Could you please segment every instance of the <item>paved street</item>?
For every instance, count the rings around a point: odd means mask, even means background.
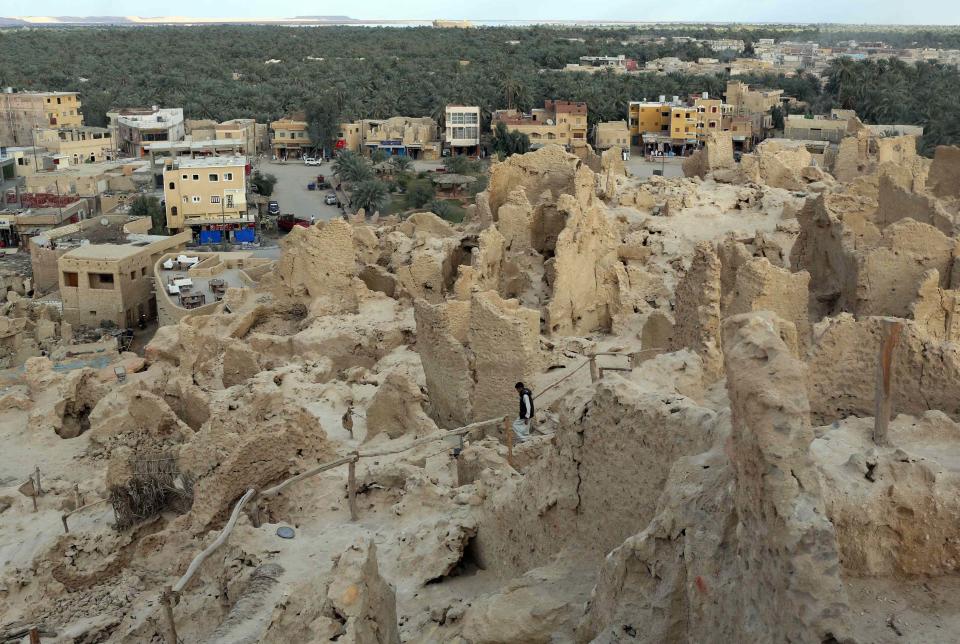
[[[329,181],[333,172],[331,163],[325,163],[320,166],[306,166],[300,161],[292,161],[285,163],[264,161],[259,165],[262,172],[276,176],[278,180],[271,199],[277,201],[282,214],[293,214],[307,218],[314,216],[321,220],[327,220],[341,216],[341,210],[336,206],[327,206],[324,202],[324,197],[330,189],[311,191],[307,190],[307,184],[316,180],[317,175],[324,175]]]
[[[626,163],[627,168],[632,176],[643,178],[653,176],[655,170],[663,170],[663,176],[668,178],[683,177],[682,164],[682,158],[678,157],[671,158],[667,158],[653,162],[647,162],[640,152],[631,155],[631,157]]]

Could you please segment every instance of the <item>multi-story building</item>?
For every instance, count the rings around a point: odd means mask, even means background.
[[[774,107],[780,105],[782,101],[783,90],[760,90],[750,89],[749,85],[739,81],[731,80],[727,82],[725,97],[725,102],[731,106],[734,114],[767,113]]]
[[[102,321],[109,321],[121,327],[132,327],[142,317],[153,320],[157,315],[157,304],[154,291],[153,272],[154,263],[164,254],[184,247],[191,237],[189,231],[177,235],[169,236],[130,234],[120,243],[81,245],[60,256],[57,263],[60,296],[63,306],[63,320],[75,325],[99,326]]]
[[[633,144],[642,145],[647,150],[653,149],[666,150],[676,146],[696,145],[698,140],[698,107],[684,105],[676,95],[668,103],[663,95],[658,102],[629,102],[628,107],[628,126]]]
[[[445,131],[444,142],[453,155],[462,154],[475,155],[479,152],[480,134],[480,108],[476,106],[447,105],[445,112]]]
[[[146,147],[153,142],[182,141],[185,135],[183,112],[182,108],[159,108],[155,106],[150,108],[130,108],[107,113],[115,130],[115,137],[119,150],[130,156],[141,157],[146,155]]]
[[[54,129],[46,128],[37,130],[34,137],[38,145],[43,147],[54,155],[56,166],[85,164],[112,160],[116,155],[111,129],[89,126],[77,126],[66,128]]]
[[[278,159],[299,158],[312,148],[312,144],[309,138],[307,130],[308,126],[303,113],[283,117],[270,123],[270,134],[272,153],[274,157]]]
[[[408,156],[415,159],[436,159],[440,157],[441,145],[439,129],[436,122],[431,117],[410,117],[399,116],[386,119],[365,119],[360,121],[361,146],[363,153],[369,154],[376,150],[381,150],[391,156]]]
[[[21,146],[37,145],[33,140],[35,130],[39,128],[51,128],[78,127],[84,124],[78,92],[14,92],[10,89],[0,93],[0,145]]]
[[[621,150],[629,152],[630,148],[630,132],[626,121],[615,121],[598,123],[594,129],[594,147],[598,150],[604,150],[614,147],[620,147]]]
[[[219,140],[223,140],[227,139],[241,142],[240,153],[248,156],[256,155],[258,151],[257,138],[257,124],[255,119],[247,118],[227,120],[214,126],[214,139]]]
[[[588,113],[586,103],[578,102],[546,100],[543,108],[534,109],[529,113],[522,113],[515,109],[497,110],[493,115],[491,125],[494,132],[498,123],[503,123],[508,129],[521,132],[529,136],[532,149],[551,144],[557,144],[568,148],[575,141],[587,142]]]
[[[247,227],[255,224],[255,218],[248,213],[246,199],[246,158],[241,156],[166,159],[163,180],[167,227],[171,231],[181,231],[190,227],[196,234],[204,230],[220,230],[228,234],[230,230]]]

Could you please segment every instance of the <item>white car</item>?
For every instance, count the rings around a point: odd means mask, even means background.
[[[317,158],[309,157],[304,157],[304,164],[308,166],[321,166],[321,160]]]

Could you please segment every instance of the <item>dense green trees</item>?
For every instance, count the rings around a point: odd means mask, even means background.
[[[353,186],[350,195],[351,205],[356,209],[363,208],[368,215],[373,214],[386,204],[389,198],[387,186],[381,181],[374,179],[369,179],[360,182]]]
[[[503,158],[516,154],[523,154],[530,150],[530,140],[528,135],[515,130],[509,130],[503,122],[497,122],[492,141],[492,148],[494,153],[500,157]]]
[[[253,117],[264,123],[293,111],[309,111],[319,138],[328,140],[332,114],[342,120],[400,115],[441,117],[445,103],[480,105],[485,128],[493,110],[509,106],[528,109],[550,98],[588,102],[590,122],[624,119],[628,101],[707,91],[719,97],[727,80],[721,76],[588,74],[552,71],[585,55],[624,54],[641,62],[670,54],[687,59],[715,53],[675,37],[813,40],[828,46],[848,39],[884,41],[894,46],[960,47],[960,28],[889,28],[754,26],[654,25],[642,28],[483,27],[469,30],[421,28],[225,26],[186,27],[21,29],[0,31],[0,86],[28,89],[68,89],[81,91],[86,123],[102,125],[111,106],[181,105],[189,118]],[[919,123],[928,129],[925,145],[960,141],[953,92],[960,82],[957,70],[936,66],[844,62],[825,88],[809,73],[792,77],[770,75],[743,79],[756,85],[783,89],[819,112],[838,105],[860,106],[865,120]]]
[[[256,187],[256,192],[264,197],[268,197],[272,196],[273,190],[277,182],[277,178],[273,175],[268,173],[264,174],[257,171],[252,176],[250,180],[251,184]]]
[[[151,218],[151,234],[161,235],[167,233],[165,211],[158,198],[153,196],[141,195],[136,198],[131,205],[129,212],[130,216],[142,217],[147,216]]]
[[[305,113],[308,130],[308,137],[314,146],[315,154],[319,156],[332,153],[339,131],[341,120],[336,98],[328,94],[310,101],[307,105]]]

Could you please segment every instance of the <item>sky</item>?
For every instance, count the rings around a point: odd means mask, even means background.
[[[825,22],[887,24],[921,24],[960,25],[960,3],[955,0],[928,0],[924,3],[905,0],[821,0],[675,0],[666,2],[643,0],[604,0],[598,3],[581,0],[559,0],[519,3],[515,0],[484,0],[480,2],[455,2],[432,0],[329,0],[322,2],[306,0],[249,0],[243,4],[208,0],[138,0],[135,4],[125,0],[3,0],[0,4],[0,16],[93,16],[97,15],[178,16],[222,18],[291,17],[301,15],[342,15],[360,19],[431,20],[437,18],[483,20],[600,20],[754,22]]]

